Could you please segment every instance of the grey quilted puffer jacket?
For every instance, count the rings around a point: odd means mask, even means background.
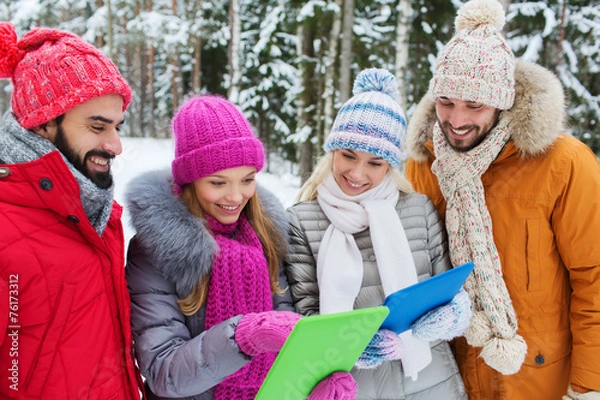
[[[404,376],[401,361],[384,362],[380,367],[374,369],[352,370],[352,374],[358,383],[359,389],[357,399],[365,400],[369,399],[390,400],[398,399],[419,400],[445,400],[466,399],[465,389],[448,342],[444,341],[430,342],[433,360],[427,368],[419,373],[416,381]],[[330,223],[316,200],[296,204],[288,209],[291,224],[290,233],[290,244],[286,261],[286,271],[296,311],[306,315],[317,314],[319,310],[319,291],[316,275],[316,263],[321,239]],[[444,226],[433,204],[426,196],[419,194],[401,194],[396,207],[407,235],[419,278],[423,280],[451,268]],[[385,299],[379,276],[369,230],[354,235],[363,259],[364,271],[362,286],[355,302],[355,309],[381,305]]]
[[[172,194],[172,180],[170,170],[151,171],[134,178],[129,185],[126,198],[136,235],[131,241],[127,256],[126,276],[131,297],[131,320],[136,358],[141,371],[146,380],[146,400],[166,399],[213,400],[213,387],[248,363],[252,359],[241,351],[235,340],[235,330],[242,315],[229,318],[205,331],[205,305],[194,315],[184,317],[176,300],[186,297],[204,274],[211,270],[213,260],[218,250],[216,242],[202,221],[190,213],[180,199]],[[257,191],[266,213],[281,232],[287,237],[287,214],[278,199],[264,188],[257,186]],[[293,310],[288,290],[281,296],[273,295],[273,307],[277,310]],[[287,284],[282,268],[279,283],[281,288],[286,290]]]

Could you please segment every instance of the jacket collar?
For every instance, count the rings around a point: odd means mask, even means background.
[[[564,129],[566,119],[565,102],[563,88],[557,77],[550,71],[536,64],[521,60],[516,62],[515,75],[515,102],[511,109],[501,112],[500,118],[510,120],[508,125],[511,132],[511,139],[518,153],[523,156],[536,156],[544,153],[554,142]],[[436,121],[435,102],[428,93],[419,103],[408,125],[406,146],[411,157],[417,161],[424,161],[432,154],[431,147],[425,145],[432,140],[433,125]]]

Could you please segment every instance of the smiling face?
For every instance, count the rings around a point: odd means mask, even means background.
[[[375,187],[381,183],[390,167],[390,164],[382,158],[365,152],[346,149],[333,150],[333,176],[338,185],[345,194],[351,196],[355,196]]]
[[[111,186],[113,181],[110,169],[111,161],[123,151],[119,135],[120,127],[124,121],[123,106],[123,98],[119,95],[105,95],[94,98],[66,112],[63,116],[40,127],[34,128],[35,132],[51,141],[73,166],[100,188],[105,189]]]
[[[436,100],[436,112],[439,124],[444,135],[450,146],[455,150],[461,152],[469,151],[479,145],[485,138],[495,125],[498,119],[499,110],[495,108],[483,104],[455,99],[441,97]]]
[[[255,167],[242,166],[223,170],[211,175],[200,178],[193,182],[198,202],[203,212],[211,216],[223,224],[231,224],[236,222],[239,218],[240,214],[250,199],[255,193],[256,189],[255,179],[257,171]]]

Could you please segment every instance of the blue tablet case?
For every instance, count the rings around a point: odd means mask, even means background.
[[[439,274],[393,293],[387,296],[383,304],[389,308],[390,312],[381,327],[387,329],[391,330],[399,334],[409,329],[413,322],[417,320],[422,315],[434,308],[447,303],[457,294],[474,267],[474,263],[470,262]]]
[[[331,314],[308,316],[299,320],[282,348],[254,400],[299,400],[306,399],[314,387],[324,378],[336,371],[350,371],[388,314],[389,308],[382,306]]]

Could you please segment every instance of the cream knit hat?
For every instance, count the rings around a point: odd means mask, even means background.
[[[501,33],[505,20],[504,11],[501,4],[496,0],[470,0],[459,11],[455,21],[456,34],[441,51],[438,56],[433,78],[430,83],[430,92],[435,98],[440,97],[456,98],[461,100],[477,102],[503,110],[510,109],[513,105],[515,93],[514,84],[514,74],[515,64],[514,55]]]

